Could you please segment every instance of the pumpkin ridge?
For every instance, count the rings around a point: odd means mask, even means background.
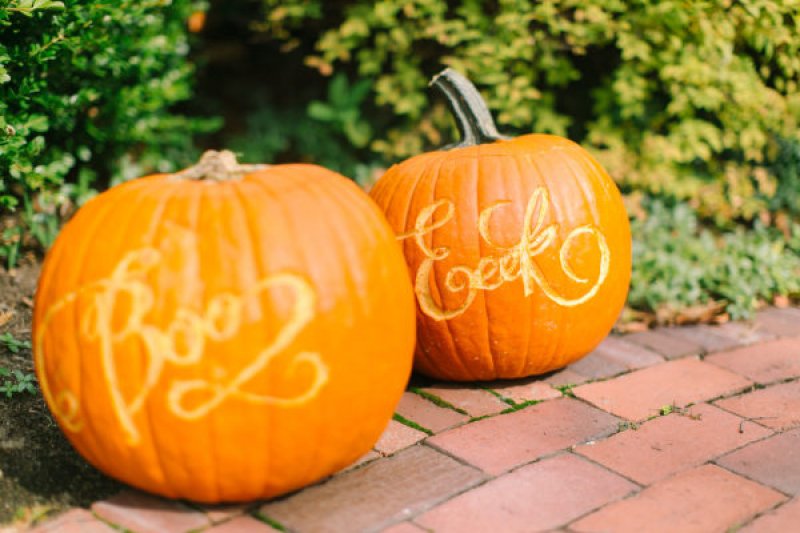
[[[514,159],[520,186],[518,198],[531,198],[539,190],[546,187],[542,170],[532,159],[515,157]],[[525,359],[523,368],[527,368],[528,362],[531,358],[531,343],[540,341],[534,332],[534,324],[540,322],[541,291],[537,285],[537,289],[528,297],[524,307],[528,314],[528,320],[526,324],[527,331],[525,345]],[[526,231],[526,225],[530,225],[526,220],[527,205],[520,204],[521,231]],[[536,358],[545,357],[550,357],[550,349],[549,344],[539,347],[540,351],[536,353]],[[537,259],[533,257],[532,261],[536,265]]]
[[[192,253],[199,257],[201,253],[197,245],[202,227],[203,214],[212,210],[203,208],[203,202],[213,202],[213,197],[209,196],[205,188],[193,188],[191,196],[178,205],[171,204],[165,213],[175,216],[185,209],[189,212],[186,223],[179,226],[177,222],[171,222],[178,227],[182,227],[194,236]],[[206,460],[203,464],[203,476],[207,479],[209,474],[204,470],[209,467],[212,471],[211,478],[215,478],[217,474],[217,454],[212,435],[214,422],[213,417],[209,417],[210,421],[206,426],[209,434],[208,440],[201,445],[205,448],[211,446],[211,453],[205,453],[215,459],[211,461]],[[186,444],[181,444],[176,451],[180,457],[183,468],[179,477],[172,474],[165,477],[177,486],[173,489],[177,495],[184,491],[178,486],[185,479],[191,479],[192,475],[187,464],[187,455]],[[155,404],[149,404],[147,411],[147,426],[151,435],[158,435],[158,425],[154,420]],[[192,307],[203,308],[206,297],[206,287],[204,286],[201,293],[196,292]],[[197,480],[197,485],[203,492],[203,497],[208,498],[208,484]],[[160,453],[156,453],[159,464],[164,464]],[[169,390],[164,397],[164,403],[168,405]],[[201,444],[196,441],[191,443],[191,446],[200,446]],[[163,445],[159,443],[155,446],[160,450]],[[202,240],[207,240],[208,236],[202,235]],[[203,277],[202,273],[198,270],[197,275]],[[173,215],[173,208],[178,212]],[[166,226],[163,222],[158,226]],[[209,350],[206,345],[204,351]]]
[[[162,202],[157,203],[156,208],[151,216],[147,230],[144,233],[142,238],[143,244],[146,243],[151,246],[154,243],[159,226],[164,219],[164,213],[166,212],[169,202],[173,198],[165,196]],[[143,191],[146,196],[148,191]],[[130,183],[136,183],[135,181]],[[163,185],[167,185],[165,182]]]
[[[199,258],[204,255],[200,245],[200,240],[217,243],[227,241],[227,224],[209,222],[207,219],[220,210],[224,200],[218,195],[223,194],[229,195],[224,199],[231,202],[242,182],[236,182],[224,190],[214,191],[206,187],[192,187],[193,191],[191,198],[191,220],[187,222],[188,229],[196,236],[194,250],[198,257],[198,276],[204,280],[209,276],[202,268],[209,263]],[[203,467],[206,480],[211,479],[211,483],[204,481],[202,486],[213,493],[203,496],[209,500],[217,500],[222,490],[220,474],[220,470],[225,467],[225,457],[218,452],[217,442],[214,437],[220,426],[218,409],[213,409],[207,416],[206,430],[207,442],[203,445],[212,447],[211,453],[204,457]],[[209,302],[214,299],[216,290],[209,290],[208,283],[203,283],[196,290],[194,306],[198,311],[207,308]],[[191,447],[198,444],[194,442],[189,444],[182,443],[179,450],[184,465],[192,464],[188,457]],[[213,378],[210,374],[211,369],[210,365],[205,365],[200,369],[203,373],[202,378],[211,383]],[[196,464],[186,468],[185,479],[192,480],[191,471],[200,467]],[[166,393],[166,401],[169,401],[169,395],[175,382]],[[233,209],[238,215],[242,215],[240,209]],[[209,227],[213,228],[213,233],[206,232]],[[205,350],[209,351],[211,347],[207,344]],[[215,244],[216,248],[223,249],[219,244]],[[238,281],[239,276],[232,276]],[[205,469],[211,470],[210,475]],[[237,292],[242,288],[237,286]],[[208,461],[209,456],[214,459]],[[187,492],[182,489],[181,493]],[[214,490],[218,491],[215,495]]]
[[[129,191],[129,195],[139,191],[138,199],[134,199],[130,201],[117,201],[116,204],[112,205],[113,209],[114,218],[120,219],[125,216],[126,207],[130,215],[130,219],[135,219],[141,212],[143,206],[155,204],[156,207],[164,206],[176,200],[169,193],[157,199],[157,200],[147,195],[147,190],[144,186]],[[138,373],[142,376],[146,376],[148,365],[152,362],[139,352],[137,357],[138,363]],[[159,482],[168,484],[170,489],[175,490],[169,482],[169,478],[157,453],[154,453],[160,464],[159,472],[160,476]],[[115,252],[121,248],[125,248],[129,243],[123,238],[117,241],[113,246],[108,246],[107,249]],[[111,388],[117,387],[119,391],[121,401],[124,403],[126,399],[122,394],[122,390],[115,384],[105,382],[107,395],[112,396]],[[117,370],[118,360],[111,354],[110,360],[112,360],[114,365],[113,375],[115,379],[119,379],[119,371]],[[118,412],[114,412],[114,423],[120,427],[124,426]],[[104,239],[98,239],[95,231],[90,234],[95,238],[90,240],[97,242],[102,241],[109,242]],[[77,284],[78,287],[84,287],[88,285],[85,279],[80,279]],[[124,223],[118,225],[125,230],[129,230],[133,225]],[[105,368],[104,364],[101,360],[100,364],[103,369],[103,379],[110,370]],[[97,217],[101,223],[100,227],[105,228],[104,217]],[[140,244],[143,248],[151,245],[152,243],[141,242]],[[98,430],[92,429],[92,433],[99,434]],[[164,215],[164,210],[160,214],[163,221]],[[147,446],[143,441],[142,446]],[[98,355],[102,360],[102,355]],[[146,358],[147,363],[143,363]],[[137,183],[133,182],[132,186]]]
[[[80,390],[72,392],[80,397],[79,406],[79,412],[83,421],[83,428],[76,432],[89,431],[96,432],[92,419],[86,416],[88,401],[83,392],[84,384],[90,382],[87,378],[87,362],[83,357],[78,363],[79,370],[77,384]],[[119,215],[118,208],[130,205],[123,202],[116,202],[115,204],[109,203],[103,211],[96,213],[91,217],[86,217],[89,226],[81,230],[87,234],[95,238],[99,228],[104,228],[110,219],[116,219]],[[103,461],[99,458],[104,456],[101,446],[96,442],[84,443],[84,449],[88,458],[102,465]],[[91,255],[87,253],[96,243],[95,239],[91,238],[86,240],[85,245],[78,250],[69,250],[69,252],[82,256]],[[73,314],[72,326],[75,332],[81,332],[81,314],[72,308],[68,311]],[[85,278],[86,271],[77,271],[77,277],[73,283],[76,287],[83,287],[87,285]],[[74,349],[76,353],[82,352],[77,335],[71,339],[75,342]],[[61,294],[59,299],[64,298],[66,294]],[[63,272],[61,268],[55,272]],[[135,209],[130,211],[135,214]]]
[[[428,180],[431,181],[430,187],[431,193],[431,200],[436,201],[436,185],[439,179],[443,166],[449,160],[446,156],[446,152],[442,152],[440,156],[429,163],[419,175],[425,174]],[[447,342],[448,346],[447,352],[459,367],[460,365],[463,372],[468,373],[466,366],[460,359],[449,325],[445,323],[443,328],[447,331],[442,333]],[[409,208],[403,211],[408,215],[413,205],[414,199],[417,195],[419,180],[409,194]],[[441,294],[436,280],[431,281],[430,276],[427,282],[439,296],[441,301]],[[438,367],[438,361],[428,356],[428,354],[423,352],[426,359],[431,363],[434,368]],[[434,240],[435,236],[431,233],[431,249],[435,249]]]
[[[346,252],[344,248],[350,249],[350,241],[342,240],[342,234],[348,234],[347,230],[343,230],[337,225],[341,224],[340,218],[350,217],[354,215],[345,204],[343,217],[330,217],[329,213],[336,212],[329,207],[338,203],[341,195],[331,193],[325,194],[320,190],[315,190],[306,181],[299,185],[306,195],[319,195],[320,202],[318,215],[320,215],[322,220],[333,220],[324,226],[336,244],[332,248],[336,258],[334,263],[347,265],[346,271],[349,270],[354,261],[350,254]],[[315,455],[315,461],[307,461],[307,469],[302,479],[312,480],[316,477],[313,471],[314,463],[322,453],[323,446],[317,446],[314,451]],[[349,275],[345,277],[345,293],[360,295],[360,291],[355,288],[352,280]],[[314,438],[314,442],[323,443],[328,441],[325,428],[317,424],[318,431]],[[314,185],[330,190],[327,180],[321,179]],[[350,309],[349,313],[355,313],[356,309]],[[359,301],[356,305],[360,306],[364,303]]]
[[[273,472],[274,452],[270,436],[275,434],[276,417],[272,410],[263,413],[265,417],[262,421],[264,437],[258,441],[264,444],[261,449],[266,451],[263,457],[264,471]],[[280,212],[282,216],[272,215],[274,224],[279,219],[288,227],[287,210],[278,199],[277,193],[271,186],[270,180],[259,177],[245,182],[251,187],[262,191],[277,207],[276,211]],[[269,271],[269,266],[265,259],[269,255],[264,252],[261,238],[253,241],[255,259],[260,268],[259,273],[265,276]],[[257,195],[246,195],[242,190],[241,201],[248,207],[247,211],[266,209],[265,205],[251,205]],[[270,373],[267,380],[269,390],[274,390],[274,374]],[[280,174],[277,167],[272,167],[272,171]]]
[[[594,189],[593,185],[594,184],[585,180],[581,180],[579,176],[581,172],[576,169],[576,161],[569,159],[566,162],[566,166],[569,170],[568,174],[571,176],[576,188],[579,192],[581,196],[581,204],[588,207],[590,209],[591,217],[591,223],[598,228],[602,224],[601,216],[596,205],[594,205],[589,201],[590,193],[587,193],[587,188]]]
[[[447,332],[446,336],[451,347],[451,352],[454,360],[462,369],[464,374],[468,375],[470,380],[477,380],[476,375],[472,372],[471,365],[463,362],[460,357],[461,351],[456,345],[453,329],[449,320],[443,320],[444,325]],[[436,172],[433,176],[433,183],[431,189],[433,202],[437,200],[437,186],[441,179],[442,172],[445,164],[451,162],[449,158],[443,157]],[[439,280],[433,271],[434,282],[430,283],[435,289],[441,303],[444,305],[444,299]],[[437,232],[431,232],[431,250],[436,249],[436,238]]]
[[[391,209],[395,201],[399,191],[408,196],[408,204],[405,209],[400,211],[405,214],[401,225],[398,230],[393,233],[398,234],[406,232],[406,225],[408,221],[408,210],[413,194],[404,190],[405,180],[398,176],[394,180],[388,180],[383,182],[394,186],[390,192],[384,192],[384,199],[376,198],[380,205],[385,206],[385,210]],[[422,178],[422,171],[414,183],[411,187],[411,191],[414,191]],[[376,192],[383,192],[379,188],[381,184],[380,180],[375,186]],[[382,189],[389,189],[388,184]],[[387,173],[392,172],[393,166]]]
[[[565,174],[572,178],[575,190],[577,190],[580,196],[580,206],[588,206],[594,211],[594,208],[589,201],[584,186],[587,185],[591,187],[591,184],[586,183],[580,179],[573,166],[571,159],[567,159],[565,163]],[[552,366],[556,358],[556,354],[564,353],[563,346],[568,332],[560,329],[554,336],[554,349],[548,354],[549,356],[546,362],[546,366]],[[563,306],[557,306],[558,320],[559,323],[564,323],[568,310]],[[595,211],[591,214],[595,226],[600,222]],[[559,205],[561,202],[555,200],[552,204]],[[565,217],[558,217],[563,219]]]
[[[168,464],[157,450],[164,449],[163,439],[159,439],[159,432],[154,429],[158,425],[153,423],[153,406],[145,402],[141,409],[131,415],[131,420],[138,430],[140,437],[139,446],[147,448],[150,456],[154,458],[159,473],[153,482],[166,486],[166,490],[174,494],[178,493],[175,477],[171,474]],[[171,223],[173,217],[172,212],[184,202],[180,196],[172,194],[172,187],[169,187],[159,198],[148,194],[147,190],[143,189],[144,194],[143,203],[155,202],[155,211],[159,215],[153,218],[151,227],[152,231],[142,237],[141,247],[158,248],[157,242],[164,239],[163,235],[157,236],[157,228],[162,228]],[[146,376],[149,366],[154,363],[150,355],[145,356],[140,352],[140,375]],[[150,490],[150,483],[142,485],[145,490]],[[153,321],[153,309],[147,314]],[[147,466],[144,461],[140,459],[139,464],[143,467]],[[135,418],[143,419],[142,423],[136,424]],[[113,359],[115,354],[110,354]]]
[[[367,236],[366,232],[369,231],[369,239],[377,237],[371,226],[367,224],[363,218],[355,218],[356,213],[349,211],[347,207],[358,191],[348,187],[348,193],[352,193],[349,198],[344,195],[326,195],[326,199],[333,204],[337,205],[346,210],[347,214],[343,219],[348,223],[349,228],[343,228],[339,231],[334,232],[339,243],[337,249],[341,249],[354,251],[350,238],[344,238],[357,232]],[[365,278],[354,284],[350,284],[353,291],[359,293],[364,292],[367,288],[369,280]],[[361,302],[357,311],[366,316],[379,311],[375,309],[367,309]],[[375,215],[383,222],[383,213],[376,207]],[[346,264],[350,265],[353,264],[353,258],[348,254],[344,254],[347,258]],[[384,305],[394,305],[400,302],[385,302]],[[412,297],[409,304],[413,307],[416,304]],[[403,268],[403,274],[407,276],[407,268]],[[376,348],[374,357],[380,357]],[[399,247],[399,243],[395,241],[395,245]],[[351,460],[355,461],[359,457],[355,457]],[[325,442],[321,437],[319,442]]]
[[[338,194],[323,194],[319,187],[326,187],[326,180],[321,176],[314,176],[316,182],[312,188],[308,180],[295,180],[293,176],[285,176],[284,180],[293,181],[298,191],[308,198],[312,198],[319,202],[314,215],[326,220],[330,219],[331,223],[323,225],[330,234],[338,235],[339,231],[332,230],[332,225],[339,222],[339,217],[330,217],[331,210],[326,214],[323,206],[334,198],[338,197]],[[295,256],[299,258],[300,267],[304,272],[308,272],[307,276],[312,285],[316,286],[314,272],[318,266],[318,262],[309,257],[305,244],[298,240],[292,242],[296,252]],[[305,464],[305,472],[296,476],[300,485],[318,480],[320,474],[315,469],[324,447],[315,447],[313,459],[309,457]],[[281,202],[282,218],[285,222],[287,228],[296,226],[292,211],[288,210]],[[326,428],[318,422],[313,425],[319,431],[313,438],[313,442],[324,442]],[[342,258],[340,242],[338,246],[334,246],[329,249],[340,262]],[[318,420],[324,418],[323,413],[318,411],[316,415]],[[320,302],[318,302],[318,312],[325,311]],[[262,186],[270,188],[266,180],[261,180]],[[345,283],[350,285],[350,280],[346,278]],[[348,209],[341,215],[346,217]],[[346,288],[347,293],[355,292]],[[348,258],[347,265],[353,263]]]
[[[482,178],[480,164],[480,160],[475,158],[470,168],[470,174],[474,183],[474,195],[476,199],[475,206],[476,211],[475,216],[476,222],[479,221],[481,212],[481,182]],[[486,333],[486,345],[489,371],[493,378],[498,377],[497,366],[492,340],[492,332],[488,326],[484,328]],[[485,319],[487,326],[492,320],[490,314],[489,298],[493,291],[489,291],[483,290],[480,294],[483,304]],[[480,235],[476,235],[478,244],[478,253],[481,258],[485,257],[484,250],[490,243],[484,243]]]
[[[154,211],[158,213],[158,221],[162,223],[167,217],[168,205],[179,200],[168,193],[156,198],[149,195],[146,188],[141,186],[138,200],[117,203],[112,205],[115,217],[119,218],[124,216],[126,206],[131,214],[131,218],[135,218],[142,210],[142,206],[148,205],[154,205]],[[167,469],[159,454],[154,451],[156,447],[154,433],[149,422],[150,416],[148,410],[144,409],[131,416],[147,417],[148,423],[137,426],[141,435],[143,425],[147,430],[147,438],[142,438],[139,445],[148,449],[156,459],[158,466],[158,470],[156,482],[166,484],[168,489],[174,493],[174,487],[168,474]],[[137,358],[138,362],[138,373],[141,377],[146,375],[149,366],[152,362],[149,356],[143,356],[140,351]],[[125,248],[130,243],[123,237],[116,242],[114,246],[108,246],[115,252],[121,248]],[[119,379],[118,362],[112,353],[110,357],[116,367],[112,371],[115,379]],[[154,246],[153,239],[145,243],[145,239],[153,236],[143,236],[139,245],[143,248]],[[123,423],[119,417],[119,412],[114,412],[114,423],[122,427]],[[111,395],[112,384],[106,381],[106,393]],[[141,467],[148,466],[141,460],[137,461],[132,458],[130,459]],[[84,287],[88,284],[82,278],[77,284],[78,287]],[[126,399],[119,390],[120,400],[124,403]],[[122,226],[125,230],[130,229],[130,225],[123,224]],[[96,232],[91,232],[95,239],[89,239],[96,243]],[[105,368],[102,363],[104,377],[109,370]],[[102,223],[103,217],[97,216],[98,220]],[[96,434],[98,430],[91,430]]]
[[[538,354],[540,359],[539,366],[547,368],[553,367],[558,354],[562,353],[562,346],[567,337],[568,331],[564,328],[559,328],[557,332],[549,338],[549,342],[543,354]],[[550,192],[547,180],[547,174],[538,162],[531,156],[526,154],[526,159],[529,165],[535,169],[535,173],[538,179],[537,187],[543,187]],[[561,190],[559,187],[559,195],[554,201],[551,195],[550,204],[550,219],[563,220],[558,206],[562,204],[560,194]],[[566,307],[562,305],[556,305],[553,312],[558,314],[555,320],[559,323],[564,323],[564,318],[568,311]],[[545,293],[544,288],[538,285],[540,295]],[[561,182],[556,182],[557,186],[563,187],[565,184]],[[541,271],[543,270],[536,260],[537,268]]]
[[[430,162],[425,156],[419,156],[424,159],[418,160],[421,169],[418,173],[414,183],[409,190],[404,192],[407,199],[405,208],[400,211],[403,213],[403,222],[398,233],[405,233],[408,229],[409,218],[415,196],[420,185],[425,179],[431,179],[435,181],[446,159],[446,152],[439,152],[430,158]],[[438,362],[428,356],[423,349],[418,347],[415,351],[417,357],[425,358],[429,365],[438,370]],[[399,174],[399,168],[397,173],[394,178],[399,184],[403,185],[404,177]],[[452,350],[455,350],[453,341],[449,338]],[[386,209],[392,209],[392,204],[386,204]],[[402,244],[404,249],[408,244],[404,241]],[[410,276],[413,282],[414,273],[409,273]],[[430,188],[435,192],[435,184]],[[417,246],[413,242],[411,246]],[[436,171],[433,170],[435,164]]]
[[[170,448],[163,438],[159,438],[158,424],[153,411],[162,407],[154,402],[145,402],[142,415],[146,420],[140,427],[140,433],[146,433],[147,438],[142,438],[141,446],[147,446],[160,470],[161,474],[160,479],[156,483],[167,488],[171,493],[171,497],[181,493],[180,486],[180,480],[187,477],[191,478],[191,471],[185,468],[179,477],[175,475],[174,471],[164,459],[159,451]],[[166,198],[160,213],[161,219],[158,224],[153,224],[152,228],[156,230],[149,236],[149,246],[156,246],[157,239],[162,241],[168,238],[162,232],[161,236],[156,235],[157,229],[166,227],[170,224],[180,227],[176,220],[176,213],[185,210],[187,199],[177,195]],[[195,190],[191,196],[192,204],[197,206],[194,208],[195,220],[191,223],[186,225],[186,229],[196,236],[199,222],[203,212],[202,203],[205,195],[203,190]],[[174,450],[182,459],[181,464],[186,462],[186,450],[181,446]],[[150,319],[161,323],[162,316],[152,317],[152,310]],[[203,295],[199,295],[195,304],[203,303]],[[145,490],[152,490],[151,486],[145,486]],[[159,315],[163,314],[163,310],[159,309]]]
[[[247,236],[246,242],[250,243],[248,258],[252,265],[254,274],[249,281],[244,282],[254,285],[268,273],[268,267],[264,264],[263,255],[260,250],[262,243],[250,219],[246,214],[251,212],[248,196],[243,189],[254,181],[241,181],[233,184],[233,191],[236,198],[237,207],[235,211]],[[273,427],[272,410],[266,410],[262,415],[262,419],[258,421],[258,429],[250,433],[250,437],[255,442],[266,445],[261,447],[265,454],[259,458],[259,462],[268,465],[272,455],[268,445],[269,440],[268,433],[264,433],[264,427]],[[220,461],[211,461],[215,466],[214,480],[218,493],[213,499],[220,499],[219,495],[225,492],[223,486],[224,472],[218,472]],[[210,441],[213,446],[217,441],[214,436],[220,414],[217,410],[212,417],[209,425]],[[237,276],[237,285],[241,282],[241,278]],[[209,379],[208,368],[206,368],[206,378]],[[258,465],[253,464],[251,468],[259,468]],[[246,290],[248,287],[240,287],[240,290]],[[270,471],[266,467],[264,471]]]
[[[526,310],[527,319],[521,322],[525,324],[526,335],[525,336],[524,351],[525,357],[520,357],[519,368],[515,375],[524,375],[527,367],[532,358],[530,353],[533,327],[531,326],[536,318],[535,304],[536,300],[531,297],[523,308]],[[517,170],[517,179],[512,179],[516,186],[515,191],[514,198],[521,196],[521,191],[525,190],[525,182],[526,171],[523,167],[523,161],[532,166],[530,160],[518,158],[513,158],[514,164]],[[522,219],[524,225],[524,215]]]

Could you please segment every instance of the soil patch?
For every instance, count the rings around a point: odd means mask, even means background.
[[[9,398],[0,393],[0,526],[12,524],[22,527],[51,515],[71,506],[87,506],[94,501],[118,492],[122,486],[94,469],[74,451],[51,416],[41,394],[18,393]],[[15,339],[28,341],[31,335],[32,302],[39,271],[39,263],[29,256],[23,260],[18,268],[10,272],[0,268],[0,335],[10,333]],[[21,346],[16,354],[0,341],[0,367],[29,373],[33,373],[33,359],[29,348]]]

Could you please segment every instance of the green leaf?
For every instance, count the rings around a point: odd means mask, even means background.
[[[46,132],[49,127],[49,121],[47,116],[43,115],[33,115],[25,122],[25,126],[29,129],[36,132]]]
[[[334,108],[320,101],[312,101],[308,107],[307,112],[310,117],[325,122],[329,122],[335,120],[336,116],[336,112]]]
[[[348,100],[348,84],[346,76],[343,74],[336,74],[329,84],[328,100],[335,105],[340,104],[346,104]]]
[[[33,9],[39,9],[60,10],[65,9],[64,3],[60,1],[44,0],[35,0],[33,4]]]
[[[372,134],[369,124],[365,121],[359,121],[357,122],[346,122],[344,125],[344,131],[348,139],[355,147],[364,147],[370,142]]]

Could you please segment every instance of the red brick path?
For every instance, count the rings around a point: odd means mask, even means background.
[[[283,530],[303,532],[387,531],[392,533],[437,532],[629,531],[702,532],[740,529],[744,532],[800,531],[800,308],[759,312],[755,323],[669,328],[607,339],[593,354],[559,373],[541,378],[474,386],[432,385],[407,391],[391,424],[373,450],[352,467],[323,482],[277,500],[246,505],[202,507],[127,491],[85,509],[73,509],[38,527],[34,531],[100,533],[123,529],[133,532],[174,533],[194,531],[241,533]]]

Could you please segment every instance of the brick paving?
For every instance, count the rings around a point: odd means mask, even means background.
[[[762,441],[756,442],[729,454],[717,460],[717,464],[737,473],[791,495],[800,496],[800,429],[789,432],[775,435]]]
[[[740,530],[740,533],[765,533],[788,532],[796,529],[800,521],[800,498],[796,498],[791,501],[786,503],[775,510],[764,514]]]
[[[427,444],[442,450],[490,474],[495,475],[577,444],[610,435],[618,430],[620,419],[572,398],[562,398],[535,405],[506,415],[486,418],[439,434],[427,439]]]
[[[793,427],[800,426],[800,379],[788,382],[774,385],[745,394],[719,400],[716,405],[745,418],[756,421],[760,424],[773,428],[785,430]]]
[[[765,342],[726,352],[719,353],[706,357],[706,361],[740,374],[759,384],[766,384],[800,377],[800,337],[791,339],[781,339],[769,342]]]
[[[378,441],[374,446],[376,451],[383,456],[389,456],[420,441],[426,437],[426,433],[394,420],[392,420]]]
[[[655,330],[650,330],[629,335],[624,338],[628,341],[646,347],[660,354],[668,359],[674,359],[687,356],[700,355],[704,350],[700,345],[674,334],[675,328],[662,328]]]
[[[764,532],[797,530],[800,523],[800,308],[770,309],[759,312],[753,322],[709,326],[672,327],[608,338],[591,354],[567,368],[544,377],[479,384],[434,383],[416,378],[396,409],[397,414],[371,452],[345,470],[320,483],[275,500],[234,505],[206,506],[170,501],[129,490],[83,509],[72,509],[31,529],[37,532],[226,532],[256,533],[269,531],[418,533],[422,532],[639,531],[721,531]]]
[[[694,469],[683,472],[647,487],[632,497],[614,502],[571,524],[570,529],[580,532],[624,532],[705,533],[713,531],[725,531],[747,520],[757,514],[768,510],[788,499],[783,494],[713,465],[703,465]]]
[[[642,421],[657,415],[672,406],[682,408],[691,404],[739,392],[751,386],[752,382],[744,377],[695,358],[690,357],[639,370],[614,379],[589,383],[573,389],[576,396],[616,415],[632,421]]]

